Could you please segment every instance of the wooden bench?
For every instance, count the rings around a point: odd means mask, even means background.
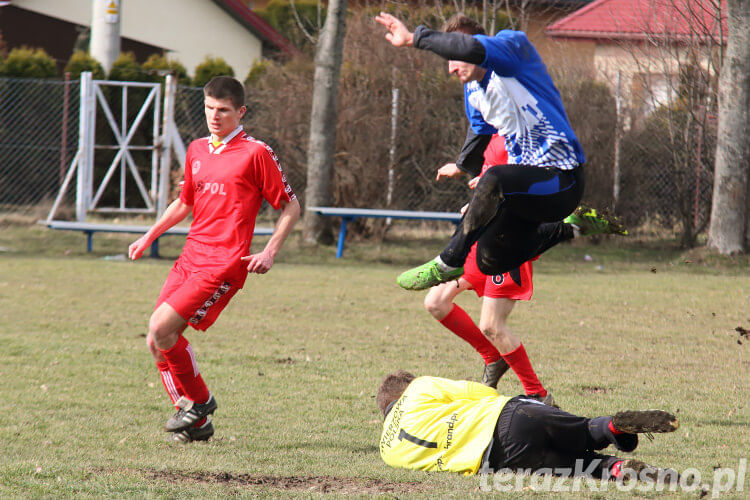
[[[349,208],[325,207],[308,207],[307,210],[311,211],[323,216],[340,217],[342,218],[338,239],[336,257],[341,258],[343,254],[348,223],[358,218],[379,218],[450,221],[455,224],[459,222],[462,214],[455,212],[408,211],[392,210]]]
[[[40,221],[40,223],[45,225],[49,228],[55,230],[63,230],[80,231],[85,233],[87,237],[87,252],[92,252],[92,244],[93,234],[97,232],[144,234],[150,229],[150,226],[130,225],[95,223],[60,221]],[[180,235],[187,236],[190,227],[175,226],[167,230],[162,236],[175,235]],[[159,258],[159,237],[151,244],[151,257]],[[256,227],[254,230],[254,235],[269,235],[273,234],[273,228],[262,228]]]

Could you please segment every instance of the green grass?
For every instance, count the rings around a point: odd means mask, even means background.
[[[0,228],[0,393],[5,409],[0,422],[0,496],[118,496],[153,497],[250,495],[306,497],[324,493],[432,497],[483,497],[479,478],[391,469],[381,462],[377,449],[381,420],[373,399],[381,376],[399,367],[420,374],[479,379],[482,363],[472,349],[438,325],[422,308],[423,293],[401,291],[394,283],[399,271],[435,255],[445,235],[404,239],[395,234],[382,243],[354,242],[340,261],[331,247],[302,248],[294,237],[269,275],[249,277],[245,287],[208,333],[187,332],[202,371],[218,401],[216,438],[205,444],[177,446],[165,442],[161,427],[172,411],[144,342],[147,320],[172,259],[144,259],[136,263],[105,260],[104,256],[124,253],[131,237],[96,234],[93,254],[86,254],[82,234],[14,226]],[[593,416],[629,408],[662,408],[679,414],[683,425],[676,433],[645,440],[634,456],[654,464],[697,468],[709,483],[715,466],[735,467],[750,449],[750,355],[750,339],[741,339],[736,327],[750,328],[750,266],[748,258],[720,258],[700,250],[684,253],[669,245],[622,240],[594,245],[562,245],[536,263],[534,300],[517,305],[509,325],[523,340],[541,379],[567,411]],[[499,390],[510,395],[521,392],[515,376],[505,375]],[[162,240],[162,253],[173,258],[179,253],[179,237]],[[476,317],[480,301],[465,293],[458,302]],[[630,497],[629,493],[591,491],[561,496]]]

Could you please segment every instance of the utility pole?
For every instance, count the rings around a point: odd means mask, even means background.
[[[90,48],[90,55],[101,63],[106,73],[110,71],[114,62],[120,54],[120,40],[121,0],[92,0],[92,14]]]

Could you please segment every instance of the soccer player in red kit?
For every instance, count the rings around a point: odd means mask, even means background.
[[[269,146],[247,135],[239,123],[246,110],[243,85],[233,78],[223,76],[212,79],[204,88],[206,122],[211,136],[191,142],[186,155],[184,181],[181,193],[149,231],[129,246],[129,259],[138,259],[153,241],[192,212],[193,221],[183,250],[166,279],[149,322],[147,344],[155,360],[164,385],[177,410],[164,426],[174,441],[185,442],[208,439],[214,432],[210,417],[217,407],[215,398],[209,391],[200,374],[191,345],[182,334],[188,325],[198,330],[206,330],[216,319],[234,294],[243,287],[248,272],[263,274],[271,268],[275,257],[300,215],[300,206],[283,173],[277,158]],[[257,214],[264,198],[273,208],[281,211],[272,236],[263,250],[254,254],[249,253]]]
[[[517,268],[504,274],[488,276],[482,273],[476,265],[476,244],[473,245],[464,265],[464,274],[455,282],[443,283],[430,289],[424,301],[425,308],[445,327],[469,343],[483,358],[485,364],[482,383],[496,389],[499,379],[509,367],[516,373],[524,388],[525,393],[553,406],[555,400],[549,395],[537,376],[521,341],[508,329],[506,322],[517,300],[530,300],[533,293],[533,267],[531,261],[527,261]],[[496,164],[504,164],[508,157],[503,136],[494,133],[483,154],[484,160],[480,174],[469,182],[469,186],[473,189],[484,172]],[[455,297],[466,290],[472,290],[483,299],[479,327],[461,307],[454,303]],[[467,173],[453,162],[438,168],[437,179],[458,177]],[[564,241],[572,237],[572,231],[563,231],[560,223],[543,225],[549,232],[558,234],[554,241]]]

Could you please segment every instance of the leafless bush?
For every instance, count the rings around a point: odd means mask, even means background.
[[[608,87],[602,83],[596,82],[588,69],[567,66],[561,67],[552,66],[550,71],[561,94],[569,120],[575,133],[582,145],[586,158],[585,170],[586,186],[583,203],[599,208],[613,208],[613,180],[614,140],[617,123],[616,105]]]
[[[466,125],[463,115],[461,84],[450,79],[443,60],[427,52],[394,48],[385,42],[382,32],[368,16],[355,14],[348,20],[344,59],[339,87],[339,112],[336,135],[336,163],[334,171],[334,202],[337,206],[429,210],[457,210],[465,200],[468,190],[459,183],[447,183],[441,188],[435,187],[434,172],[442,164],[453,159],[462,143]],[[250,133],[270,144],[278,154],[297,195],[303,195],[305,186],[305,170],[311,100],[313,67],[309,61],[297,60],[283,65],[268,63],[263,74],[248,85],[248,113],[245,126]],[[387,205],[388,175],[392,112],[392,96],[394,87],[399,89],[397,132],[395,147],[393,202]]]

